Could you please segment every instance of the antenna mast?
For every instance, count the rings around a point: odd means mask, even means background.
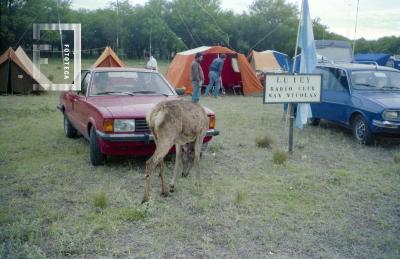
[[[353,58],[354,56],[355,49],[356,43],[356,36],[357,28],[358,18],[359,4],[359,0],[357,2],[356,20],[355,23],[354,35],[353,44]]]
[[[119,40],[119,4],[118,0],[117,1],[117,37],[116,42],[117,48],[117,52],[118,54]]]

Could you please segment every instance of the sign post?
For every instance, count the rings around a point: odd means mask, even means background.
[[[288,149],[289,153],[292,153],[293,151],[293,137],[294,119],[294,113],[295,105],[293,103],[289,103],[289,108],[288,106],[289,112],[289,134],[288,145],[289,145]]]
[[[289,127],[289,152],[293,152],[293,137],[294,117],[295,103],[316,103],[321,102],[321,98],[322,74],[272,74],[268,73],[266,76],[264,90],[263,104],[289,103],[290,124]]]

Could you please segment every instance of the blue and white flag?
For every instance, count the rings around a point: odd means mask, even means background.
[[[303,0],[302,7],[302,13],[300,23],[300,30],[298,38],[298,45],[301,49],[300,73],[312,73],[315,68],[317,64],[317,56],[314,38],[312,22],[310,15],[309,9],[308,0]],[[307,123],[308,118],[312,117],[312,113],[311,108],[309,102],[304,104],[298,104],[297,107],[296,126],[299,128],[303,128],[303,125]]]

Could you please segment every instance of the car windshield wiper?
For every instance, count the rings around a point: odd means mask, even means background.
[[[399,87],[393,86],[383,86],[382,89],[400,89]]]
[[[130,92],[126,92],[114,91],[106,91],[102,92],[96,93],[96,95],[102,95],[117,94],[121,94],[133,96],[134,94]]]
[[[144,90],[140,90],[142,91],[133,91],[132,94],[156,94],[165,96],[169,96],[168,94],[156,92],[157,91]]]

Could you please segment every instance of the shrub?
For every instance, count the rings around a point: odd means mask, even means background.
[[[17,187],[17,192],[23,196],[24,197],[28,197],[32,195],[33,194],[33,190],[31,186],[27,184],[22,184]]]
[[[400,152],[395,154],[394,155],[394,162],[398,164],[400,164]]]
[[[237,191],[235,196],[234,201],[235,206],[238,206],[242,204],[247,198],[247,193],[246,193],[242,191]]]
[[[127,221],[131,221],[131,222],[135,221],[144,220],[145,218],[145,212],[141,210],[133,208],[125,208],[127,209],[122,209],[119,213],[119,218],[122,220]]]
[[[96,193],[94,196],[94,206],[97,208],[104,209],[106,208],[108,203],[107,199],[106,194],[103,190],[102,192]]]
[[[288,157],[287,153],[283,151],[279,150],[275,151],[274,150],[273,156],[273,160],[275,164],[283,164],[287,161]]]
[[[262,148],[272,148],[272,147],[275,143],[275,142],[272,136],[268,135],[264,135],[266,136],[256,138],[255,140],[256,144],[257,147]]]

